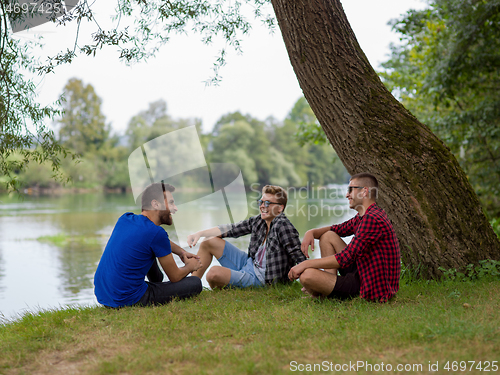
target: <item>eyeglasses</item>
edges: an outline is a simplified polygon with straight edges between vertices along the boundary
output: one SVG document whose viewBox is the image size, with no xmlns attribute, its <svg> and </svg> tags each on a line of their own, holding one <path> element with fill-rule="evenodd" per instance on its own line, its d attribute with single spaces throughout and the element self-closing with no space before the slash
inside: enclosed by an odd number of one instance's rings
<svg viewBox="0 0 500 375">
<path fill-rule="evenodd" d="M 256 201 L 260 207 L 263 203 L 266 208 L 270 206 L 272 204 L 277 204 L 281 205 L 281 203 L 274 202 L 268 201 L 264 201 L 260 199 Z"/>
<path fill-rule="evenodd" d="M 353 189 L 362 189 L 366 187 L 361 186 L 348 186 L 348 194 L 351 194 Z"/>
</svg>

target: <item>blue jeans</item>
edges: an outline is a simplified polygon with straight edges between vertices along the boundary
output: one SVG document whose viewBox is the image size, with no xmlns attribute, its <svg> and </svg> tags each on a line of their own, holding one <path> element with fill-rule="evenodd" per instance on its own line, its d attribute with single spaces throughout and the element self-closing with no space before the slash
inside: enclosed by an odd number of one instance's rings
<svg viewBox="0 0 500 375">
<path fill-rule="evenodd" d="M 243 288 L 252 286 L 257 287 L 264 286 L 262 284 L 255 274 L 253 260 L 248 254 L 242 251 L 232 244 L 225 240 L 225 245 L 223 255 L 218 260 L 221 265 L 231 270 L 231 276 L 228 286 Z"/>
<path fill-rule="evenodd" d="M 144 294 L 136 305 L 144 306 L 165 304 L 171 301 L 175 298 L 182 299 L 189 298 L 198 295 L 202 290 L 202 284 L 200 279 L 194 276 L 186 277 L 179 281 L 174 283 L 169 281 L 167 282 L 162 282 L 163 278 L 163 274 L 160 270 L 156 259 L 147 275 L 149 282 L 147 282 L 148 288 Z"/>
</svg>

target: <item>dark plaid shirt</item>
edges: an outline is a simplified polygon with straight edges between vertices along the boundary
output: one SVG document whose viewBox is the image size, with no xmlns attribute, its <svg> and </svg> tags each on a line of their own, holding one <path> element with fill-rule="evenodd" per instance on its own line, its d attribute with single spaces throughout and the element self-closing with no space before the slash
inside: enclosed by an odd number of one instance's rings
<svg viewBox="0 0 500 375">
<path fill-rule="evenodd" d="M 289 270 L 295 265 L 305 260 L 305 256 L 301 251 L 301 244 L 298 231 L 284 214 L 284 212 L 275 217 L 271 223 L 267 238 L 266 253 L 266 264 L 265 279 L 266 283 L 285 282 L 289 281 L 288 276 Z M 234 224 L 220 225 L 219 228 L 222 234 L 222 238 L 227 237 L 237 238 L 251 233 L 250 243 L 248 250 L 248 254 L 254 261 L 258 249 L 266 237 L 267 223 L 258 215 Z"/>
<path fill-rule="evenodd" d="M 341 253 L 335 255 L 340 267 L 344 268 L 356 262 L 361 282 L 360 293 L 361 298 L 385 302 L 398 292 L 401 266 L 399 244 L 394 230 L 384 210 L 373 203 L 366 211 L 363 216 L 357 215 L 353 218 L 341 224 L 331 226 L 331 230 L 342 237 L 354 235 L 353 239 Z"/>
</svg>

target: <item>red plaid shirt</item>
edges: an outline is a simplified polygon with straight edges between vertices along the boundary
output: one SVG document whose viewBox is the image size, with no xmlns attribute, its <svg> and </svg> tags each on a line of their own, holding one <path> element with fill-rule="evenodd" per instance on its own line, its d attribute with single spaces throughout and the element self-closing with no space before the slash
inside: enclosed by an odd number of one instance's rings
<svg viewBox="0 0 500 375">
<path fill-rule="evenodd" d="M 386 301 L 396 294 L 399 288 L 399 282 L 401 267 L 399 244 L 394 230 L 384 210 L 373 203 L 366 211 L 363 216 L 357 215 L 353 218 L 339 225 L 332 225 L 330 229 L 342 237 L 354 235 L 351 241 L 343 251 L 335 255 L 340 267 L 344 268 L 356 262 L 361 282 L 360 291 L 360 297 L 370 300 Z"/>
</svg>

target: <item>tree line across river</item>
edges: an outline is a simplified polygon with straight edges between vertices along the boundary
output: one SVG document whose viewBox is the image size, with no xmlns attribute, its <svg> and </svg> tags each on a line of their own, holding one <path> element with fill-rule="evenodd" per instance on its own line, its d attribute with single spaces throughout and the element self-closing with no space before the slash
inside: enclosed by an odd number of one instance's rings
<svg viewBox="0 0 500 375">
<path fill-rule="evenodd" d="M 39 165 L 32 163 L 17 175 L 20 189 L 51 189 L 63 187 L 86 189 L 106 189 L 127 190 L 130 186 L 128 167 L 128 158 L 133 151 L 145 143 L 169 132 L 189 126 L 196 126 L 207 163 L 234 163 L 240 168 L 247 188 L 254 184 L 274 184 L 288 187 L 319 186 L 348 182 L 348 174 L 331 145 L 324 141 L 306 141 L 299 130 L 319 125 L 307 101 L 302 97 L 294 105 L 285 119 L 281 121 L 273 118 L 262 120 L 236 112 L 223 115 L 209 132 L 203 133 L 201 121 L 197 119 L 174 119 L 167 113 L 167 104 L 163 99 L 150 103 L 149 107 L 131 118 L 124 135 L 113 134 L 101 109 L 102 101 L 91 84 L 86 84 L 79 79 L 74 78 L 69 80 L 64 89 L 64 113 L 55 123 L 58 140 L 72 153 L 79 156 L 77 160 L 69 157 L 62 160 L 62 173 L 69 180 L 65 183 L 54 179 L 51 167 L 48 163 Z"/>
</svg>

